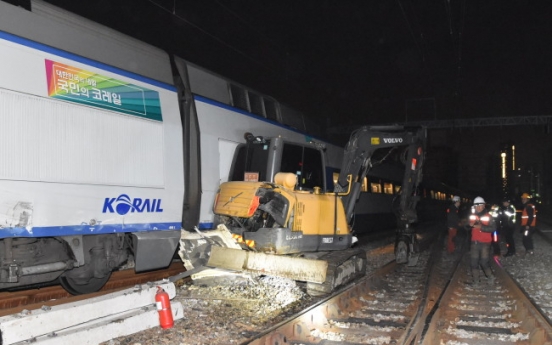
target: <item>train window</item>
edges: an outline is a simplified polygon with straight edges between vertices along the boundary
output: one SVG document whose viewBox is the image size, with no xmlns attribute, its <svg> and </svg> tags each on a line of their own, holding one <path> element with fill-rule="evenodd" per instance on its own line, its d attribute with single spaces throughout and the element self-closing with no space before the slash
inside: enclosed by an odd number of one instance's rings
<svg viewBox="0 0 552 345">
<path fill-rule="evenodd" d="M 266 171 L 267 171 L 269 140 L 264 144 L 243 144 L 239 146 L 236 152 L 229 179 L 232 181 L 243 181 L 246 172 L 255 172 L 259 173 L 259 181 L 267 181 Z"/>
<path fill-rule="evenodd" d="M 339 172 L 333 172 L 332 177 L 333 177 L 333 181 L 334 185 L 337 184 L 339 177 Z"/>
<path fill-rule="evenodd" d="M 371 192 L 374 193 L 382 193 L 381 183 L 370 183 Z"/>
<path fill-rule="evenodd" d="M 248 104 L 247 96 L 246 91 L 242 88 L 233 84 L 230 84 L 230 89 L 232 100 L 232 102 L 233 106 L 241 109 L 250 112 L 250 110 Z"/>
<path fill-rule="evenodd" d="M 249 91 L 248 94 L 249 98 L 249 102 L 250 108 L 252 113 L 265 117 L 265 113 L 263 104 L 262 99 L 259 95 Z"/>
<path fill-rule="evenodd" d="M 401 186 L 400 185 L 396 185 L 394 186 L 395 192 L 395 194 L 399 194 L 401 189 Z"/>
<path fill-rule="evenodd" d="M 393 194 L 393 184 L 391 183 L 386 183 L 388 182 L 384 183 L 384 193 L 387 194 Z"/>
<path fill-rule="evenodd" d="M 266 99 L 263 99 L 264 103 L 264 107 L 266 112 L 266 118 L 276 121 L 278 121 L 278 118 L 276 104 L 274 101 L 264 98 Z"/>
<path fill-rule="evenodd" d="M 435 199 L 436 198 L 435 193 L 432 189 L 430 192 L 430 195 L 431 199 Z"/>
<path fill-rule="evenodd" d="M 315 149 L 307 147 L 285 143 L 282 155 L 281 172 L 291 172 L 297 174 L 299 189 L 311 189 L 316 186 L 325 189 L 323 177 L 323 168 L 321 152 Z"/>
<path fill-rule="evenodd" d="M 361 185 L 361 191 L 364 192 L 370 192 L 369 186 L 371 185 L 368 182 L 368 178 L 366 177 L 365 176 Z M 338 172 L 334 172 L 333 175 L 333 181 L 334 185 L 337 184 L 339 178 L 339 174 Z"/>
<path fill-rule="evenodd" d="M 368 189 L 368 181 L 367 177 L 364 177 L 363 182 L 362 180 L 361 190 L 362 192 L 366 192 L 370 191 Z"/>
<path fill-rule="evenodd" d="M 340 173 L 339 171 L 333 171 L 332 174 L 332 180 L 330 181 L 327 180 L 328 184 L 326 187 L 329 189 L 327 190 L 334 190 L 336 185 L 338 184 L 339 177 Z M 344 187 L 347 188 L 348 188 L 348 186 Z M 328 175 L 328 171 L 327 169 L 327 173 Z"/>
</svg>

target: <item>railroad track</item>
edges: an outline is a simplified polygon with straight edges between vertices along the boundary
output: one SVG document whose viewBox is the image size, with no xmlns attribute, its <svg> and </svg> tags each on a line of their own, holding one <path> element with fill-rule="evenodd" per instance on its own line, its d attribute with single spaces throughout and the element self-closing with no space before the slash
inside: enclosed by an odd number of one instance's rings
<svg viewBox="0 0 552 345">
<path fill-rule="evenodd" d="M 436 301 L 459 261 L 460 255 L 443 257 L 440 245 L 436 242 L 432 249 L 421 254 L 415 266 L 399 265 L 393 262 L 384 266 L 352 286 L 320 302 L 316 305 L 272 329 L 249 340 L 247 344 L 401 344 L 410 344 L 423 329 L 423 319 Z"/>
<path fill-rule="evenodd" d="M 467 273 L 468 262 L 467 257 L 462 268 L 458 270 L 440 302 L 439 307 L 429 323 L 427 335 L 424 340 L 423 345 L 444 344 L 535 344 L 552 344 L 552 327 L 526 294 L 506 272 L 501 265 L 499 260 L 495 258 L 493 265 L 496 281 L 483 283 L 478 286 L 474 286 L 467 283 L 470 279 Z"/>
<path fill-rule="evenodd" d="M 86 299 L 99 296 L 136 285 L 164 279 L 185 271 L 181 261 L 174 261 L 167 269 L 142 273 L 136 273 L 131 269 L 113 272 L 112 277 L 101 290 L 95 293 L 77 296 L 72 296 L 59 285 L 53 285 L 42 288 L 0 293 L 0 316 L 3 316 L 18 313 L 25 309 L 30 310 L 35 309 L 39 309 L 43 306 L 52 306 Z"/>
<path fill-rule="evenodd" d="M 421 256 L 417 267 L 399 266 L 393 263 L 386 266 L 352 286 L 346 289 L 243 343 L 256 345 L 309 344 L 421 344 L 425 345 L 516 344 L 521 345 L 552 344 L 552 328 L 546 318 L 502 267 L 497 258 L 492 265 L 497 279 L 494 284 L 475 287 L 468 284 L 469 258 L 465 250 L 452 255 L 447 254 L 437 245 L 433 250 Z"/>
</svg>

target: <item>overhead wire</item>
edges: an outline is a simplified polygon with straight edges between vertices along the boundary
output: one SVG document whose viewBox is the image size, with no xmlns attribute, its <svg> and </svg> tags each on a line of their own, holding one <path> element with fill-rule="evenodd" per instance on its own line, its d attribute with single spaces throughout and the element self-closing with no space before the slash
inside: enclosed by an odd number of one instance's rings
<svg viewBox="0 0 552 345">
<path fill-rule="evenodd" d="M 272 72 L 277 74 L 277 71 L 267 65 L 256 59 L 252 57 L 243 51 L 212 33 L 204 29 L 198 25 L 177 14 L 176 11 L 176 2 L 172 10 L 167 8 L 153 0 L 147 0 L 162 10 L 168 13 L 176 18 L 181 21 L 198 30 L 216 41 L 224 46 L 225 46 L 236 52 L 242 56 Z"/>
<path fill-rule="evenodd" d="M 425 61 L 425 53 L 426 55 L 424 48 L 425 39 L 424 38 L 424 33 L 419 22 L 418 21 L 418 17 L 416 13 L 416 11 L 412 3 L 412 1 L 410 1 L 410 6 L 411 6 L 414 19 L 415 23 L 419 29 L 420 45 L 421 45 L 422 55 L 422 61 Z"/>
<path fill-rule="evenodd" d="M 246 26 L 250 29 L 254 31 L 260 36 L 265 39 L 265 42 L 267 42 L 271 44 L 275 47 L 279 49 L 283 49 L 280 45 L 259 30 L 244 19 L 234 11 L 229 8 L 228 7 L 217 0 L 213 1 L 221 7 L 231 14 L 240 21 Z"/>
<path fill-rule="evenodd" d="M 460 22 L 458 32 L 458 36 L 457 69 L 457 83 L 458 85 L 457 88 L 459 94 L 460 90 L 460 84 L 462 76 L 462 66 L 463 60 L 462 62 L 463 37 L 463 33 L 465 21 L 466 4 L 466 0 L 461 0 L 460 17 Z"/>
<path fill-rule="evenodd" d="M 276 52 L 283 52 L 282 56 L 283 56 L 285 66 L 284 71 L 285 69 L 285 80 L 288 80 L 289 76 L 288 69 L 289 57 L 290 55 L 287 46 L 285 48 L 283 47 L 258 29 L 252 25 L 247 21 L 235 12 L 219 1 L 215 0 L 214 2 L 236 18 L 249 29 L 255 32 L 264 40 L 263 43 L 268 43 L 274 48 Z"/>
<path fill-rule="evenodd" d="M 459 29 L 459 42 L 458 55 L 459 63 L 461 62 L 462 58 L 462 47 L 463 33 L 465 22 L 466 4 L 466 0 L 461 0 L 461 15 Z"/>
<path fill-rule="evenodd" d="M 245 52 L 214 34 L 204 29 L 200 26 L 177 14 L 176 7 L 176 0 L 174 1 L 172 10 L 167 8 L 153 0 L 147 0 L 164 11 L 170 14 L 176 18 L 210 37 L 214 40 L 225 46 L 258 65 L 274 74 L 276 77 L 281 79 L 288 83 L 290 82 L 294 82 L 295 87 L 299 87 L 300 89 L 305 90 L 305 86 L 294 78 L 289 78 L 287 68 L 286 66 L 284 76 L 282 79 L 282 74 L 277 70 L 249 55 Z M 229 12 L 238 18 L 251 29 L 251 25 L 247 24 L 244 20 L 232 11 L 227 8 L 216 1 L 216 3 L 220 5 Z M 285 64 L 287 67 L 288 61 L 289 53 L 287 53 L 287 49 L 281 49 L 286 52 L 285 54 Z M 271 40 L 270 41 L 274 46 L 279 47 L 279 46 Z M 256 32 L 260 34 L 259 31 L 255 29 Z M 267 35 L 261 35 L 264 37 Z"/>
<path fill-rule="evenodd" d="M 251 26 L 250 22 L 244 19 L 234 11 L 227 6 L 222 3 L 218 0 L 214 0 L 214 2 L 227 11 L 243 23 L 245 26 L 254 31 L 261 37 L 266 41 L 262 42 L 267 42 L 280 51 L 285 52 L 282 54 L 284 57 L 286 66 L 288 65 L 289 61 L 290 54 L 289 49 L 287 45 L 284 47 L 280 44 L 276 42 L 265 34 L 252 25 Z M 325 54 L 326 52 L 318 47 L 311 44 L 311 50 L 316 50 L 321 54 Z M 289 68 L 285 67 L 286 75 L 285 79 L 288 80 L 288 69 Z M 293 11 L 293 8 L 289 8 L 290 11 Z M 307 43 L 306 41 L 302 43 Z"/>
<path fill-rule="evenodd" d="M 421 56 L 423 62 L 424 60 L 425 62 L 425 55 L 423 49 L 420 45 L 416 36 L 413 30 L 407 14 L 402 4 L 401 0 L 397 0 L 398 3 L 406 22 L 415 44 Z M 420 29 L 421 39 L 422 41 L 423 39 L 423 35 Z"/>
<path fill-rule="evenodd" d="M 453 34 L 453 29 L 452 18 L 452 14 L 450 0 L 442 0 L 444 1 L 445 9 L 447 13 L 447 17 L 449 26 L 449 32 L 452 38 Z"/>
</svg>

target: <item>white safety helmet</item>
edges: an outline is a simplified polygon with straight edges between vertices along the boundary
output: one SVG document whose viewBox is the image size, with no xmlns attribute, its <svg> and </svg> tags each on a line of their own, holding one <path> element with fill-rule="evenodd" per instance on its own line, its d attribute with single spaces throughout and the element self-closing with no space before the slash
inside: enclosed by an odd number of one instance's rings
<svg viewBox="0 0 552 345">
<path fill-rule="evenodd" d="M 461 200 L 459 196 L 455 196 L 452 198 L 452 202 L 454 203 L 462 201 Z"/>
<path fill-rule="evenodd" d="M 477 196 L 474 200 L 474 205 L 485 204 L 485 200 L 481 197 L 478 196 L 478 198 Z"/>
</svg>

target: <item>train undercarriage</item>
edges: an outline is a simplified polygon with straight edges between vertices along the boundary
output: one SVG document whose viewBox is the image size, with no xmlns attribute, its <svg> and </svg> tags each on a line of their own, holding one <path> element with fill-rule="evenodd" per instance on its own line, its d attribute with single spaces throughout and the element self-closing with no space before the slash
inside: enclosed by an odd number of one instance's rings
<svg viewBox="0 0 552 345">
<path fill-rule="evenodd" d="M 134 268 L 138 272 L 162 268 L 168 266 L 175 252 L 180 235 L 180 231 L 157 231 L 151 232 L 105 234 L 82 236 L 72 236 L 29 238 L 6 238 L 0 241 L 0 290 L 11 290 L 32 286 L 41 286 L 59 283 L 70 293 L 76 295 L 89 293 L 97 291 L 109 280 L 112 271 L 124 268 Z"/>
</svg>

